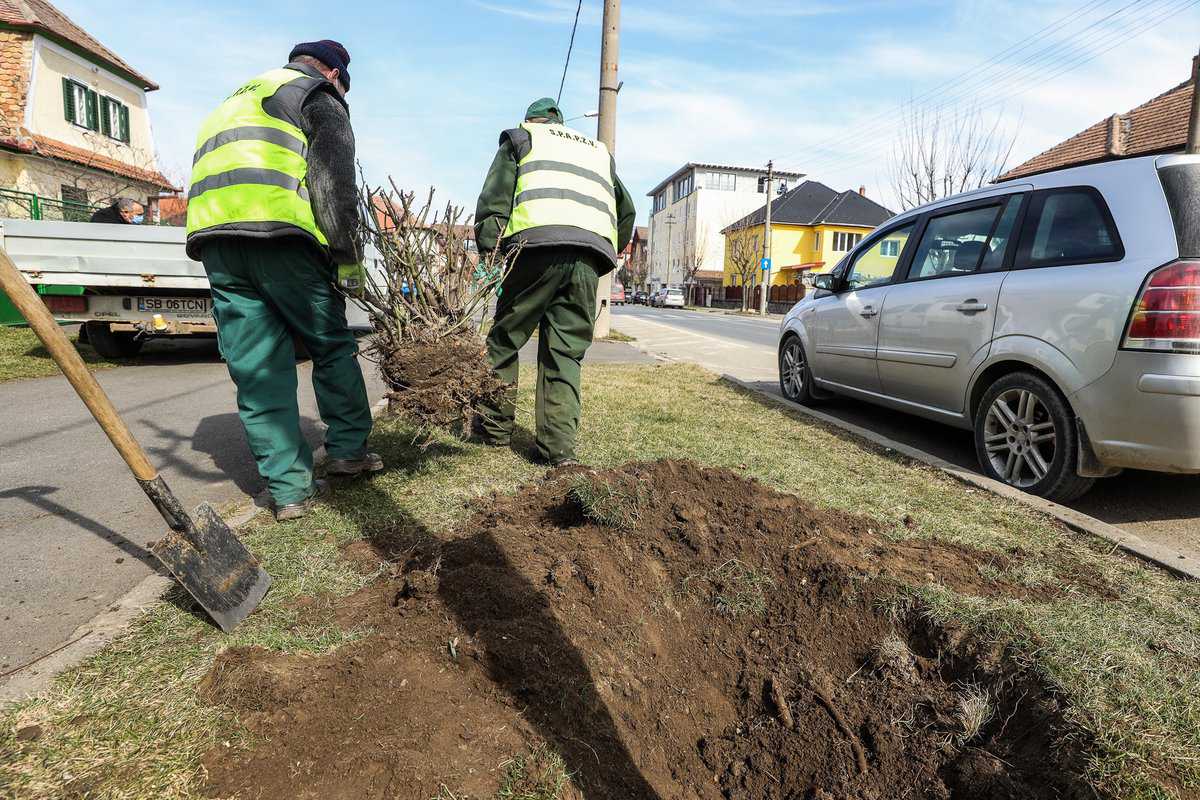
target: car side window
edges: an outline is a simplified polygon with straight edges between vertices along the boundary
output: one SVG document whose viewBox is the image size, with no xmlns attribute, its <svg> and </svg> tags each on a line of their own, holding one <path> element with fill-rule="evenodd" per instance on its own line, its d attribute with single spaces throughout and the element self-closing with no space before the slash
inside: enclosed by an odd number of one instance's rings
<svg viewBox="0 0 1200 800">
<path fill-rule="evenodd" d="M 888 233 L 872 243 L 870 247 L 855 256 L 846 276 L 846 287 L 852 291 L 883 285 L 890 282 L 912 234 L 916 223 L 912 223 Z"/>
<path fill-rule="evenodd" d="M 972 273 L 977 271 L 987 252 L 992 233 L 1001 212 L 1001 205 L 990 205 L 935 217 L 929 221 L 908 273 L 908 280 Z"/>
<path fill-rule="evenodd" d="M 1013 195 L 1008 200 L 989 241 L 979 271 L 987 272 L 1000 270 L 1004 267 L 1006 254 L 1017 232 L 1017 224 L 1024 195 Z"/>
<path fill-rule="evenodd" d="M 1022 249 L 1029 248 L 1024 266 L 1035 267 L 1120 260 L 1123 256 L 1123 249 L 1111 218 L 1098 193 L 1088 188 L 1068 188 L 1035 193 L 1029 216 L 1032 226 L 1029 241 Z"/>
</svg>

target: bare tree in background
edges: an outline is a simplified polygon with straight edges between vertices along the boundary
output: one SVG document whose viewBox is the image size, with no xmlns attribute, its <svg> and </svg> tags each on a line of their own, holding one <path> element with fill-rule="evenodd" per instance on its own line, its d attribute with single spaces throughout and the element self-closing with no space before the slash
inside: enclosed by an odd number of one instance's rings
<svg viewBox="0 0 1200 800">
<path fill-rule="evenodd" d="M 762 237 L 743 234 L 731 236 L 727 241 L 727 251 L 733 272 L 742 288 L 742 310 L 746 311 L 752 298 L 750 293 L 757 279 L 760 268 L 760 260 L 762 256 Z"/>
<path fill-rule="evenodd" d="M 630 257 L 622 269 L 622 281 L 628 291 L 631 286 L 636 290 L 644 289 L 649 275 L 650 267 L 646 250 L 642 247 Z"/>
<path fill-rule="evenodd" d="M 890 166 L 892 187 L 903 211 L 938 199 L 989 184 L 1005 171 L 1017 137 L 1017 130 L 1010 132 L 1002 127 L 1003 114 L 988 122 L 980 109 L 973 107 L 945 116 L 912 106 L 903 121 L 900 133 L 894 147 Z"/>
<path fill-rule="evenodd" d="M 689 286 L 695 283 L 695 276 L 704 266 L 709 249 L 709 229 L 707 225 L 701 224 L 696 228 L 695 233 L 682 264 L 683 270 L 683 284 Z"/>
</svg>

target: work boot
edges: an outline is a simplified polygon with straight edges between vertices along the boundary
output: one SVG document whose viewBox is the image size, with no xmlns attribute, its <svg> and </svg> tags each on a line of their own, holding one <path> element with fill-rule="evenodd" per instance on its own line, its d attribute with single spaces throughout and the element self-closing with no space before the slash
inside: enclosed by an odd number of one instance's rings
<svg viewBox="0 0 1200 800">
<path fill-rule="evenodd" d="M 351 477 L 360 475 L 364 473 L 373 473 L 383 471 L 384 463 L 381 457 L 375 453 L 368 452 L 358 458 L 342 459 L 327 459 L 325 463 L 325 475 L 332 477 Z"/>
<path fill-rule="evenodd" d="M 531 463 L 548 466 L 552 469 L 556 469 L 562 467 L 579 466 L 583 466 L 581 462 L 574 456 L 563 455 L 552 458 L 547 458 L 538 448 L 533 448 L 530 452 L 528 457 Z"/>
<path fill-rule="evenodd" d="M 472 420 L 469 442 L 497 448 L 508 447 L 511 445 L 511 439 L 499 440 L 493 437 L 487 430 L 482 416 L 476 415 Z"/>
<path fill-rule="evenodd" d="M 275 519 L 279 522 L 296 520 L 307 516 L 314 504 L 329 493 L 329 483 L 322 480 L 315 480 L 310 494 L 305 500 L 281 506 L 276 506 L 274 511 Z"/>
</svg>

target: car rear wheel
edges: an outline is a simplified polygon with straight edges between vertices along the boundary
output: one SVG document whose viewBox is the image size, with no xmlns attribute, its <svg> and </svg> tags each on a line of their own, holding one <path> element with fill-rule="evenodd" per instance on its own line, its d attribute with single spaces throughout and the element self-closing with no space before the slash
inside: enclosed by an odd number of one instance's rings
<svg viewBox="0 0 1200 800">
<path fill-rule="evenodd" d="M 976 415 L 975 434 L 977 457 L 984 473 L 1009 485 L 1056 502 L 1068 502 L 1088 492 L 1095 480 L 1077 475 L 1078 438 L 1073 415 L 1061 393 L 1044 378 L 1029 372 L 1016 372 L 999 378 L 985 392 Z"/>
<path fill-rule="evenodd" d="M 124 359 L 136 356 L 142 348 L 143 342 L 133 333 L 113 332 L 107 322 L 88 321 L 84 326 L 89 344 L 101 357 L 108 359 Z"/>
<path fill-rule="evenodd" d="M 812 390 L 811 375 L 802 343 L 799 337 L 793 334 L 786 339 L 779 352 L 779 375 L 781 392 L 788 400 L 805 405 L 811 405 L 816 402 Z"/>
</svg>

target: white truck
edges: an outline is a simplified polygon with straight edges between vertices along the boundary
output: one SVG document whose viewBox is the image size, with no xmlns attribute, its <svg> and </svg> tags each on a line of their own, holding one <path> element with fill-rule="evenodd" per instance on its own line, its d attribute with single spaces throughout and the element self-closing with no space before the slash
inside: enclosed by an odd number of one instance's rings
<svg viewBox="0 0 1200 800">
<path fill-rule="evenodd" d="M 43 299 L 59 323 L 82 323 L 81 335 L 102 357 L 119 358 L 135 355 L 150 337 L 216 335 L 208 278 L 201 264 L 186 257 L 184 228 L 173 227 L 0 219 L 0 244 L 32 285 L 62 291 L 68 287 L 81 287 L 72 294 L 43 294 Z M 367 314 L 357 304 L 347 303 L 347 322 L 358 334 L 372 329 Z M 378 263 L 369 256 L 367 263 L 373 268 Z"/>
</svg>

